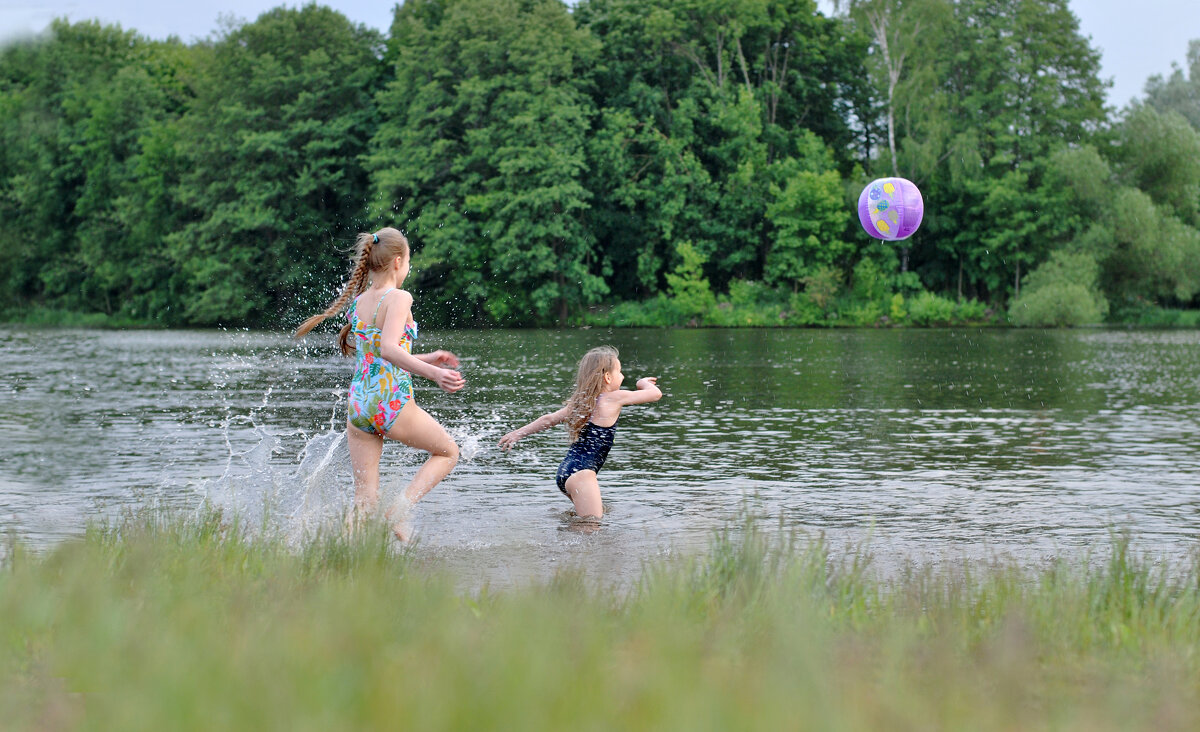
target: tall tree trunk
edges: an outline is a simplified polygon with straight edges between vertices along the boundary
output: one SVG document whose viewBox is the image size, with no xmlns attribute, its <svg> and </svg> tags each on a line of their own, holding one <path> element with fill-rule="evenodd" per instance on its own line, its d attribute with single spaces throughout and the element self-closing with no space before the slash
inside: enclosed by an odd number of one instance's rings
<svg viewBox="0 0 1200 732">
<path fill-rule="evenodd" d="M 739 36 L 736 40 L 736 48 L 741 69 L 743 73 L 744 82 L 747 90 L 752 92 L 753 88 L 751 82 L 748 71 L 748 67 Z"/>
<path fill-rule="evenodd" d="M 879 47 L 887 77 L 887 92 L 886 115 L 888 143 L 892 175 L 899 178 L 897 147 L 896 148 L 895 94 L 905 63 L 907 52 L 900 52 L 894 48 L 889 37 L 889 24 L 895 36 L 896 45 L 900 45 L 902 28 L 897 18 L 900 14 L 892 3 L 888 2 L 882 6 L 867 10 L 865 15 L 870 26 L 875 40 Z M 909 250 L 908 244 L 901 244 L 901 273 L 908 272 Z M 909 37 L 915 39 L 920 31 L 920 23 L 916 22 Z"/>
<path fill-rule="evenodd" d="M 866 18 L 871 28 L 875 41 L 879 47 L 887 77 L 887 97 L 886 114 L 889 150 L 893 175 L 899 177 L 896 146 L 895 123 L 895 92 L 902 73 L 907 53 L 894 52 L 889 35 L 889 25 L 897 36 L 895 40 L 899 42 L 900 25 L 897 21 L 895 10 L 889 2 L 886 6 L 871 9 L 866 12 Z M 916 37 L 920 28 L 919 22 L 913 29 L 912 36 Z"/>
</svg>

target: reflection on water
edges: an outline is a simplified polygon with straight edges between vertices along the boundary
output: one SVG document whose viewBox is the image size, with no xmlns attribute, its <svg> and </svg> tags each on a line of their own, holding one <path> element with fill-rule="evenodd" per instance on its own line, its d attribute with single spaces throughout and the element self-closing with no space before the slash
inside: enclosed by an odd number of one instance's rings
<svg viewBox="0 0 1200 732">
<path fill-rule="evenodd" d="M 714 528 L 736 519 L 745 506 L 784 529 L 826 533 L 834 545 L 870 540 L 876 555 L 934 560 L 1003 555 L 1030 562 L 1103 545 L 1115 527 L 1130 528 L 1141 548 L 1170 557 L 1191 553 L 1200 530 L 1200 332 L 904 330 L 888 331 L 750 330 L 545 330 L 423 332 L 423 348 L 451 348 L 461 356 L 468 387 L 453 396 L 419 384 L 418 401 L 446 425 L 463 450 L 459 467 L 417 512 L 420 553 L 483 581 L 505 583 L 567 565 L 617 578 L 635 572 L 644 560 L 704 546 Z M 347 505 L 352 489 L 344 441 L 344 394 L 351 363 L 334 354 L 328 335 L 295 344 L 286 335 L 237 331 L 104 332 L 0 329 L 0 526 L 39 546 L 79 533 L 87 519 L 150 503 L 191 508 L 207 497 L 275 526 L 295 537 L 330 520 Z M 578 356 L 600 342 L 620 347 L 629 381 L 656 374 L 666 395 L 661 402 L 627 409 L 600 483 L 610 512 L 599 532 L 575 525 L 552 477 L 566 444 L 558 430 L 526 439 L 508 454 L 494 447 L 501 434 L 557 406 L 568 394 Z M 420 462 L 419 454 L 390 444 L 383 457 L 384 493 L 402 488 Z"/>
</svg>

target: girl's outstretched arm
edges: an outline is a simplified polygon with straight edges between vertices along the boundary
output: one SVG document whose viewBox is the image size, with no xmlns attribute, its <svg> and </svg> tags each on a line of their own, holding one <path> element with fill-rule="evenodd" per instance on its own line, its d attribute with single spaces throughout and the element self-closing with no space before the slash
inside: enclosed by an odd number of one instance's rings
<svg viewBox="0 0 1200 732">
<path fill-rule="evenodd" d="M 462 388 L 465 382 L 461 374 L 451 369 L 441 367 L 409 353 L 399 346 L 399 342 L 410 315 L 413 298 L 407 291 L 400 290 L 395 298 L 385 301 L 385 319 L 382 327 L 380 352 L 384 359 L 396 366 L 435 382 L 444 391 L 453 392 Z"/>
<path fill-rule="evenodd" d="M 510 449 L 516 442 L 525 437 L 544 430 L 561 423 L 567 419 L 570 411 L 568 407 L 564 407 L 558 411 L 546 414 L 520 428 L 509 433 L 502 437 L 498 444 L 504 450 Z"/>
<path fill-rule="evenodd" d="M 602 395 L 613 404 L 624 406 L 658 401 L 663 395 L 657 384 L 657 377 L 644 377 L 636 382 L 636 390 L 618 390 Z"/>
</svg>

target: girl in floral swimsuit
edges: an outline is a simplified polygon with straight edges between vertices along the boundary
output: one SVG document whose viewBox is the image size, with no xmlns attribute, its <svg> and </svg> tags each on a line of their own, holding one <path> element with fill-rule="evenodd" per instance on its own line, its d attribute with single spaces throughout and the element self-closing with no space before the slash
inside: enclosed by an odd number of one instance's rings
<svg viewBox="0 0 1200 732">
<path fill-rule="evenodd" d="M 385 298 L 396 289 L 391 287 L 381 295 L 369 326 L 358 317 L 358 297 L 347 314 L 358 357 L 358 366 L 350 386 L 348 402 L 350 424 L 370 434 L 387 435 L 404 405 L 413 398 L 413 383 L 409 372 L 383 359 L 381 352 L 381 331 L 376 324 L 379 310 Z M 398 345 L 411 355 L 413 342 L 417 337 L 417 326 L 414 322 L 406 325 Z"/>
<path fill-rule="evenodd" d="M 379 462 L 385 437 L 431 453 L 429 457 L 386 515 L 398 539 L 407 541 L 410 534 L 408 519 L 414 504 L 446 476 L 457 463 L 459 449 L 442 426 L 414 402 L 412 373 L 433 381 L 447 393 L 461 389 L 465 382 L 457 371 L 458 357 L 445 350 L 413 355 L 412 345 L 417 336 L 417 324 L 412 318 L 412 295 L 401 288 L 410 270 L 409 244 L 401 231 L 388 227 L 371 234 L 359 234 L 356 260 L 349 282 L 335 301 L 325 311 L 306 320 L 295 332 L 299 338 L 325 319 L 336 314 L 353 298 L 347 321 L 339 333 L 339 345 L 344 356 L 356 352 L 358 363 L 350 388 L 347 436 L 356 487 L 355 513 L 373 512 L 378 504 Z M 370 323 L 362 319 L 361 312 L 371 312 Z"/>
</svg>

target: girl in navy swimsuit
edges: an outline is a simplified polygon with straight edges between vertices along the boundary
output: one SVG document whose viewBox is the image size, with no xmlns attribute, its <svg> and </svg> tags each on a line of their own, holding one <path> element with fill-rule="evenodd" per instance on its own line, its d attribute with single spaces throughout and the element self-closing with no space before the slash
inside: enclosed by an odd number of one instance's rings
<svg viewBox="0 0 1200 732">
<path fill-rule="evenodd" d="M 621 390 L 624 378 L 617 350 L 609 345 L 589 350 L 580 362 L 573 393 L 562 409 L 544 415 L 524 426 L 505 435 L 499 442 L 500 447 L 507 450 L 524 437 L 565 422 L 571 444 L 557 472 L 556 481 L 560 490 L 572 500 L 577 516 L 602 518 L 603 509 L 597 476 L 611 448 L 616 430 L 616 424 L 623 406 L 658 401 L 662 395 L 653 376 L 638 380 L 636 390 Z"/>
</svg>

